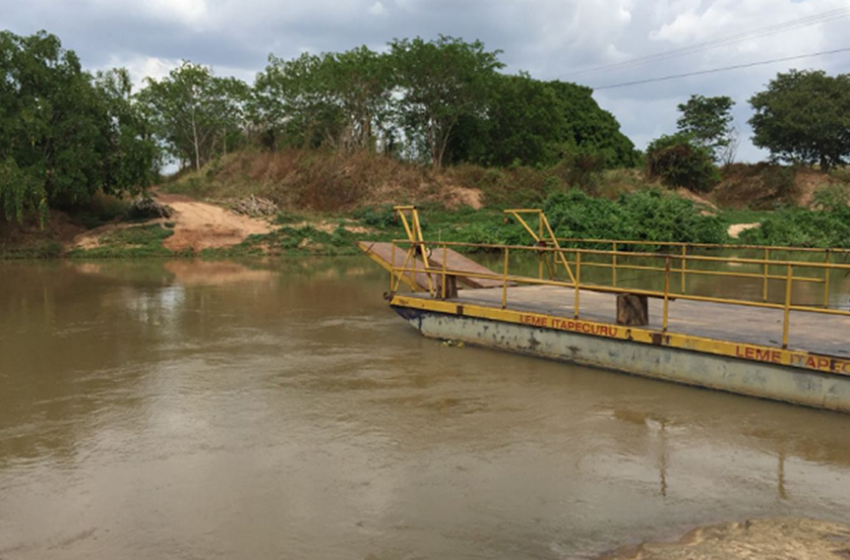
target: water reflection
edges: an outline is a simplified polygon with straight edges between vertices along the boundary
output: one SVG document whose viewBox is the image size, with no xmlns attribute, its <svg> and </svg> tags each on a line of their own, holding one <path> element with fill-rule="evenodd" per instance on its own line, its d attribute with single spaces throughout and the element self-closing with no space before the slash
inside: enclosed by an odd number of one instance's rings
<svg viewBox="0 0 850 560">
<path fill-rule="evenodd" d="M 556 558 L 589 556 L 623 543 L 670 537 L 693 525 L 757 515 L 797 515 L 843 520 L 850 497 L 850 417 L 471 348 L 450 348 L 422 338 L 393 315 L 380 296 L 386 286 L 385 274 L 361 258 L 256 262 L 2 263 L 0 271 L 0 557 L 27 558 L 205 557 L 436 558 Z"/>
</svg>

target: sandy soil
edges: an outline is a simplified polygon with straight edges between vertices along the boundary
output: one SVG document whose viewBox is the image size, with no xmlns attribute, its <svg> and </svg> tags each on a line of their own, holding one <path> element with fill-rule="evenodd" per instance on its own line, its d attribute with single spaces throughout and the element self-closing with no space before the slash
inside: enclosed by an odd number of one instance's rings
<svg viewBox="0 0 850 560">
<path fill-rule="evenodd" d="M 747 230 L 756 228 L 761 226 L 761 222 L 757 222 L 753 223 L 746 223 L 734 224 L 730 225 L 727 231 L 728 234 L 731 238 L 736 239 L 740 236 L 741 233 Z"/>
<path fill-rule="evenodd" d="M 645 543 L 635 547 L 628 547 L 602 557 L 606 560 L 769 560 L 778 559 L 817 560 L 850 560 L 850 525 L 805 519 L 776 518 L 772 519 L 760 519 L 728 523 L 698 528 L 684 536 L 678 543 Z"/>
<path fill-rule="evenodd" d="M 170 206 L 175 212 L 170 221 L 174 223 L 174 234 L 163 243 L 164 247 L 174 251 L 190 249 L 198 251 L 203 249 L 229 247 L 238 244 L 250 235 L 269 233 L 272 229 L 271 225 L 263 220 L 235 214 L 226 209 L 179 195 L 159 194 L 156 199 L 160 203 Z"/>
<path fill-rule="evenodd" d="M 273 228 L 267 221 L 236 214 L 224 208 L 195 200 L 187 196 L 167 194 L 156 194 L 156 198 L 159 203 L 170 206 L 174 211 L 174 215 L 168 219 L 151 220 L 147 223 L 170 222 L 174 224 L 174 234 L 163 242 L 164 247 L 173 251 L 181 251 L 187 249 L 198 251 L 209 248 L 223 248 L 239 244 L 250 235 L 269 233 Z M 110 224 L 82 233 L 73 239 L 72 246 L 85 249 L 97 248 L 101 236 L 115 230 L 134 226 L 139 224 Z"/>
</svg>

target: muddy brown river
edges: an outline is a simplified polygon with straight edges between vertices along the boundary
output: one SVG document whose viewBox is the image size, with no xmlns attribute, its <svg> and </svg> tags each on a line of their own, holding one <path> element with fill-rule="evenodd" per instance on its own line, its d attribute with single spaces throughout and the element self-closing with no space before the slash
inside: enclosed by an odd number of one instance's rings
<svg viewBox="0 0 850 560">
<path fill-rule="evenodd" d="M 425 339 L 397 318 L 380 297 L 389 284 L 384 273 L 365 258 L 236 262 L 0 263 L 0 559 L 330 559 L 538 559 L 589 558 L 625 544 L 676 538 L 696 525 L 776 515 L 850 521 L 850 417 L 486 350 L 453 347 Z"/>
</svg>

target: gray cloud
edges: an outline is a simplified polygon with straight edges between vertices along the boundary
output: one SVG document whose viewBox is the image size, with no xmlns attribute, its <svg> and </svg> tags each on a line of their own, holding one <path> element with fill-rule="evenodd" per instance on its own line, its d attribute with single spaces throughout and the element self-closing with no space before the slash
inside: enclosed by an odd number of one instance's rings
<svg viewBox="0 0 850 560">
<path fill-rule="evenodd" d="M 490 49 L 501 49 L 509 72 L 524 70 L 541 79 L 564 78 L 595 87 L 849 46 L 845 38 L 849 18 L 741 42 L 687 56 L 600 74 L 575 75 L 578 71 L 656 53 L 840 8 L 850 8 L 850 0 L 597 0 L 177 0 L 0 0 L 0 27 L 25 35 L 43 29 L 58 35 L 93 70 L 121 64 L 130 68 L 138 82 L 146 74 L 161 76 L 182 59 L 213 65 L 219 74 L 230 74 L 248 80 L 264 67 L 268 53 L 290 58 L 304 51 L 337 51 L 363 44 L 378 49 L 394 37 L 434 37 L 439 33 L 484 41 Z M 597 101 L 619 118 L 625 132 L 641 147 L 654 137 L 675 130 L 676 106 L 691 94 L 729 95 L 737 102 L 735 117 L 743 140 L 739 158 L 754 160 L 763 155 L 750 144 L 746 121 L 750 115 L 747 99 L 779 72 L 792 68 L 822 68 L 833 73 L 850 71 L 846 56 L 837 55 L 665 82 L 596 91 Z"/>
</svg>

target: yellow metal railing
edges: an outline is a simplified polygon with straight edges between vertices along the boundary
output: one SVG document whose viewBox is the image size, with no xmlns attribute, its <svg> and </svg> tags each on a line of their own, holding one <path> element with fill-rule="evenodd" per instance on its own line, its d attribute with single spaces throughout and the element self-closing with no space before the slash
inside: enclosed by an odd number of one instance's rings
<svg viewBox="0 0 850 560">
<path fill-rule="evenodd" d="M 667 332 L 669 321 L 669 302 L 674 299 L 780 310 L 783 314 L 782 348 L 788 348 L 791 312 L 807 312 L 850 317 L 850 311 L 829 308 L 830 274 L 839 270 L 850 276 L 850 265 L 831 262 L 831 255 L 850 252 L 844 249 L 819 249 L 737 245 L 723 245 L 613 240 L 557 239 L 544 213 L 538 210 L 507 210 L 535 240 L 535 246 L 479 244 L 439 241 L 430 243 L 423 238 L 417 210 L 412 207 L 396 207 L 409 239 L 392 241 L 391 293 L 398 289 L 404 275 L 409 275 L 411 289 L 417 290 L 416 274 L 423 274 L 427 280 L 424 289 L 433 297 L 448 299 L 448 279 L 454 277 L 494 280 L 501 284 L 501 305 L 504 310 L 508 305 L 509 285 L 541 285 L 571 288 L 574 293 L 574 318 L 580 318 L 581 290 L 615 294 L 632 294 L 663 299 L 662 330 Z M 763 284 L 762 301 L 689 293 L 687 279 L 688 275 L 761 279 Z M 502 272 L 483 273 L 447 268 L 448 249 L 503 252 Z M 618 282 L 618 270 L 656 271 L 664 274 L 664 290 L 624 287 Z M 796 305 L 791 301 L 794 282 L 824 284 L 824 305 Z M 533 254 L 539 258 L 538 278 L 510 273 L 512 255 Z M 695 255 L 688 252 L 689 248 L 714 249 L 755 249 L 763 252 L 765 258 L 749 258 Z M 813 253 L 821 252 L 827 256 L 823 262 L 778 260 L 770 258 L 779 251 Z M 582 280 L 582 268 L 610 268 L 612 272 L 610 285 Z M 678 249 L 667 253 L 623 251 L 618 247 L 631 245 L 656 245 Z M 782 302 L 769 302 L 767 285 L 771 280 L 784 282 L 784 297 Z M 758 273 L 688 267 L 694 265 L 721 267 L 752 265 L 762 271 Z M 560 242 L 611 245 L 612 249 L 584 249 L 560 246 Z M 442 250 L 441 266 L 431 266 L 429 246 Z M 395 266 L 396 250 L 406 251 L 402 267 Z M 801 269 L 823 271 L 822 276 L 800 276 Z M 537 231 L 524 219 L 529 215 L 538 215 Z M 559 280 L 556 274 L 558 263 L 567 273 L 567 279 Z M 680 289 L 673 291 L 670 280 L 677 276 L 680 280 Z M 658 264 L 627 264 L 629 259 L 640 259 Z M 784 274 L 771 274 L 771 267 L 782 267 Z M 549 278 L 543 278 L 544 263 L 549 272 Z M 439 288 L 435 285 L 434 278 L 440 278 Z"/>
<path fill-rule="evenodd" d="M 739 244 L 721 244 L 651 241 L 603 239 L 563 238 L 555 236 L 544 211 L 537 209 L 508 209 L 503 212 L 515 219 L 532 237 L 537 245 L 542 247 L 551 246 L 558 250 L 564 244 L 578 244 L 611 247 L 612 284 L 616 286 L 618 282 L 618 270 L 634 270 L 664 272 L 664 267 L 652 267 L 632 265 L 618 265 L 619 248 L 646 246 L 655 246 L 664 249 L 667 253 L 678 252 L 681 256 L 679 268 L 675 268 L 671 271 L 679 274 L 680 294 L 686 293 L 687 275 L 708 275 L 748 278 L 762 278 L 762 302 L 768 302 L 770 280 L 785 280 L 785 274 L 770 274 L 770 267 L 788 260 L 776 260 L 775 255 L 785 253 L 799 253 L 815 257 L 821 255 L 825 264 L 831 264 L 833 255 L 846 255 L 850 258 L 850 249 L 836 248 L 814 248 L 770 246 Z M 746 250 L 763 252 L 762 274 L 733 272 L 692 270 L 687 268 L 688 257 L 694 250 L 713 251 Z M 823 278 L 799 277 L 793 279 L 798 282 L 814 282 L 823 284 L 823 307 L 829 308 L 830 268 L 824 268 Z M 540 223 L 539 234 L 535 233 L 524 217 L 535 215 Z M 554 278 L 553 268 L 549 266 L 550 278 Z M 541 263 L 539 277 L 543 277 L 543 267 Z M 799 261 L 801 266 L 808 261 Z"/>
<path fill-rule="evenodd" d="M 795 275 L 795 269 L 808 268 L 830 271 L 843 271 L 850 275 L 850 265 L 799 261 L 770 261 L 742 258 L 610 251 L 587 249 L 515 246 L 445 242 L 424 242 L 443 251 L 443 266 L 433 267 L 425 263 L 425 268 L 392 267 L 391 274 L 394 278 L 409 273 L 423 273 L 429 276 L 442 278 L 440 291 L 428 287 L 425 291 L 434 297 L 447 298 L 447 278 L 460 277 L 495 280 L 502 284 L 502 309 L 507 308 L 509 301 L 509 285 L 542 285 L 569 288 L 574 291 L 574 316 L 579 319 L 581 295 L 582 290 L 616 294 L 633 294 L 663 299 L 662 330 L 666 332 L 668 326 L 669 302 L 674 299 L 690 301 L 737 305 L 778 310 L 783 311 L 783 334 L 782 347 L 787 349 L 790 326 L 790 312 L 805 312 L 845 316 L 850 317 L 850 311 L 820 306 L 794 304 L 791 299 L 794 282 L 825 282 L 821 279 Z M 683 268 L 672 266 L 675 261 L 699 263 L 782 266 L 787 273 L 780 277 L 784 282 L 785 296 L 783 302 L 755 301 L 745 299 L 692 294 L 671 290 L 671 280 Z M 588 262 L 587 257 L 610 257 L 656 259 L 663 261 L 663 266 L 640 268 L 664 271 L 664 290 L 624 287 L 582 280 L 582 271 L 589 267 L 612 266 L 608 263 Z M 549 253 L 574 269 L 574 280 L 562 280 L 530 277 L 511 273 L 511 255 L 540 252 Z M 501 273 L 488 274 L 447 268 L 445 256 L 448 249 L 502 251 L 504 264 Z M 700 270 L 701 274 L 727 276 L 744 274 L 719 271 Z M 393 241 L 401 247 L 411 245 L 409 240 Z"/>
</svg>

